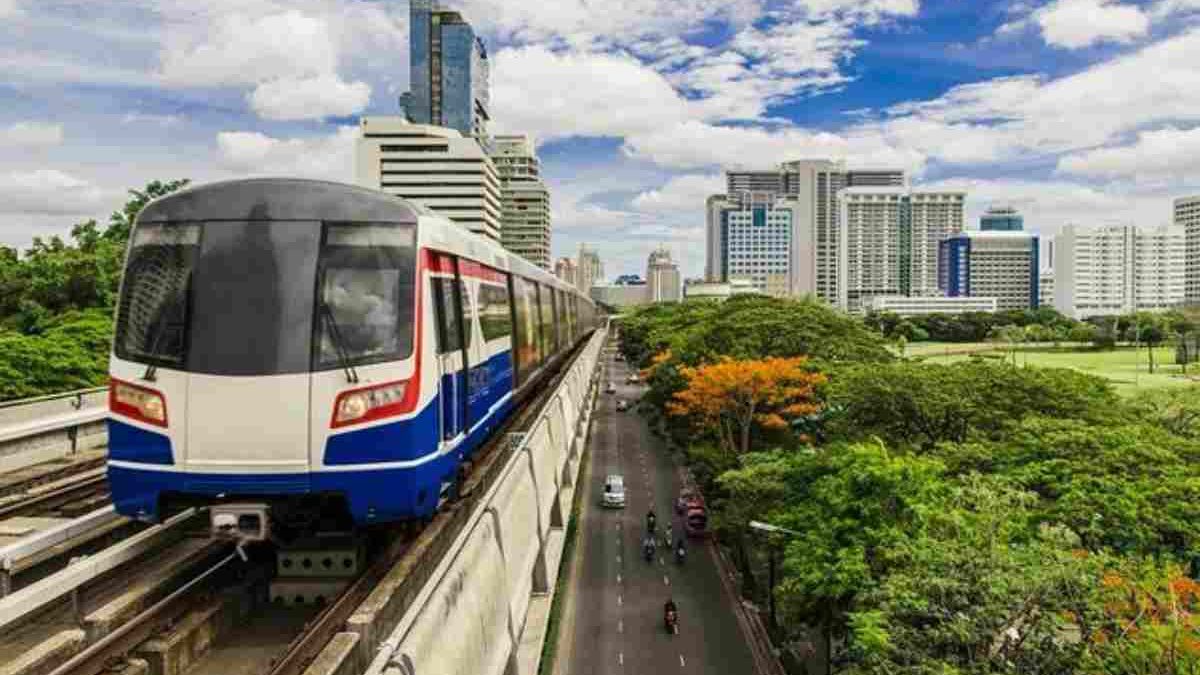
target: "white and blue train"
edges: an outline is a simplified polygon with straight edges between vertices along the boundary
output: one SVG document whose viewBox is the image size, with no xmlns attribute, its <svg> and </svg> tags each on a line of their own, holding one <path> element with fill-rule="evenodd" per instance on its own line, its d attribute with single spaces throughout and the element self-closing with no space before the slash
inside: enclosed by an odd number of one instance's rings
<svg viewBox="0 0 1200 675">
<path fill-rule="evenodd" d="M 186 506 L 201 505 L 232 514 L 229 527 L 266 532 L 266 519 L 297 530 L 418 519 L 431 515 L 459 480 L 460 468 L 555 364 L 592 331 L 596 317 L 593 303 L 576 289 L 494 243 L 424 209 L 377 191 L 335 183 L 288 179 L 236 180 L 191 188 L 150 202 L 140 214 L 131 236 L 120 294 L 111 364 L 108 475 L 114 504 L 125 515 L 152 522 Z"/>
</svg>

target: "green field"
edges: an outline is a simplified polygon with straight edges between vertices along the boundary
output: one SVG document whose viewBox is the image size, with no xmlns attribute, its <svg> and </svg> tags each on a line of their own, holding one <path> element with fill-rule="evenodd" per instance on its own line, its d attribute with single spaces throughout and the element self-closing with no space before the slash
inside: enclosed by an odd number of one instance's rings
<svg viewBox="0 0 1200 675">
<path fill-rule="evenodd" d="M 1148 373 L 1148 350 L 1123 347 L 1108 351 L 1063 347 L 1022 350 L 1016 351 L 1016 364 L 1070 368 L 1107 378 L 1112 381 L 1119 393 L 1129 396 L 1144 390 L 1169 387 L 1179 387 L 1200 383 L 1200 364 L 1193 364 L 1185 377 L 1180 367 L 1174 363 L 1175 351 L 1173 347 L 1160 347 L 1155 350 L 1155 374 Z M 1013 356 L 995 344 L 978 344 L 916 343 L 907 349 L 908 356 L 920 356 L 929 363 L 950 362 L 970 358 L 971 353 L 987 354 L 992 357 L 1003 356 L 1011 361 Z"/>
</svg>

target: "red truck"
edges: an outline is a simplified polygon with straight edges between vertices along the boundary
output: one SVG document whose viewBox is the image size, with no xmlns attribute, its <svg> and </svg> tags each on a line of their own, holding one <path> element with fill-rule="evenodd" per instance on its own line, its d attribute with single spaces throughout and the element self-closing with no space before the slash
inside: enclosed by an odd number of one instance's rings
<svg viewBox="0 0 1200 675">
<path fill-rule="evenodd" d="M 693 489 L 684 488 L 676 501 L 676 511 L 682 518 L 686 533 L 690 537 L 702 537 L 707 535 L 707 511 L 703 496 Z"/>
</svg>

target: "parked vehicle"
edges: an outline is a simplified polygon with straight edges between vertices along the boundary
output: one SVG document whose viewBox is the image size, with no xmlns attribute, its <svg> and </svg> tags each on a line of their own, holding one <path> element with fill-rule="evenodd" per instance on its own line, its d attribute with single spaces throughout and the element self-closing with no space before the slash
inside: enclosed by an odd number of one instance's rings
<svg viewBox="0 0 1200 675">
<path fill-rule="evenodd" d="M 618 400 L 616 407 L 617 411 L 627 411 L 629 408 L 629 402 L 625 400 Z"/>
</svg>

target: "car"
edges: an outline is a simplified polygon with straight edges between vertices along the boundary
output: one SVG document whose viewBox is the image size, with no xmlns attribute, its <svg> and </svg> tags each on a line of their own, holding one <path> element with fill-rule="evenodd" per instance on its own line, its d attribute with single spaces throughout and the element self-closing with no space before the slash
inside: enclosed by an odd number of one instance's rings
<svg viewBox="0 0 1200 675">
<path fill-rule="evenodd" d="M 629 402 L 625 400 L 618 400 L 616 407 L 617 411 L 625 411 L 629 409 Z"/>
<path fill-rule="evenodd" d="M 625 359 L 623 355 L 619 353 L 615 356 L 615 360 L 621 362 L 625 361 Z"/>
<path fill-rule="evenodd" d="M 616 388 L 614 384 L 610 382 L 607 386 L 606 391 L 606 393 L 612 394 L 616 392 Z"/>
<path fill-rule="evenodd" d="M 639 381 L 639 377 L 637 373 L 632 373 L 627 377 L 626 382 L 630 384 L 637 384 Z"/>
<path fill-rule="evenodd" d="M 602 505 L 606 507 L 619 508 L 624 508 L 626 501 L 624 484 L 622 475 L 617 474 L 607 475 L 604 486 L 604 493 L 602 499 Z"/>
</svg>

